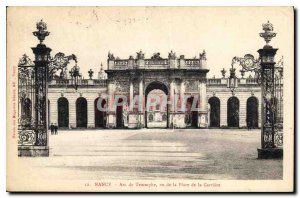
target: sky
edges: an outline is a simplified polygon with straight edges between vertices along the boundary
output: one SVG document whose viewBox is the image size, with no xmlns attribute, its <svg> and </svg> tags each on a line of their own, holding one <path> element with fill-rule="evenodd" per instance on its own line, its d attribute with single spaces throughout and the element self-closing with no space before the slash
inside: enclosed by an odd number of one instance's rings
<svg viewBox="0 0 300 198">
<path fill-rule="evenodd" d="M 215 7 L 84 7 L 22 7 L 9 7 L 7 17 L 7 41 L 8 47 L 7 54 L 9 59 L 7 67 L 17 64 L 20 57 L 25 53 L 33 59 L 32 48 L 39 42 L 31 33 L 36 30 L 36 22 L 42 19 L 47 23 L 50 34 L 46 39 L 44 43 L 52 49 L 51 56 L 61 51 L 67 55 L 74 54 L 78 57 L 78 64 L 84 77 L 88 78 L 88 70 L 93 68 L 95 76 L 102 64 L 105 70 L 107 66 L 107 55 L 109 51 L 122 59 L 127 59 L 131 55 L 136 56 L 136 52 L 142 50 L 145 54 L 146 58 L 150 58 L 155 52 L 159 52 L 163 58 L 167 58 L 169 53 L 172 49 L 178 56 L 183 54 L 187 58 L 199 57 L 199 53 L 205 50 L 207 55 L 207 64 L 210 71 L 207 77 L 221 77 L 220 71 L 223 67 L 228 71 L 231 66 L 231 61 L 234 56 L 241 57 L 249 53 L 258 58 L 257 50 L 263 47 L 265 43 L 263 39 L 258 36 L 262 30 L 262 24 L 269 20 L 274 26 L 274 31 L 278 34 L 271 42 L 272 46 L 279 49 L 276 56 L 277 61 L 284 55 L 285 66 L 293 66 L 293 13 L 290 7 Z"/>
</svg>

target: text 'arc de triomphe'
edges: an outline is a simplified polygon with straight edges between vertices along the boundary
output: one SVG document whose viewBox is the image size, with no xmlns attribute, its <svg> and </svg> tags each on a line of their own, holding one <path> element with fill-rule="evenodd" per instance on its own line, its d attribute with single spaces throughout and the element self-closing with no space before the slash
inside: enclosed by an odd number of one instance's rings
<svg viewBox="0 0 300 198">
<path fill-rule="evenodd" d="M 115 58 L 113 54 L 109 53 L 107 63 L 108 67 L 106 71 L 107 75 L 107 128 L 123 128 L 125 121 L 128 128 L 136 128 L 147 127 L 147 113 L 146 102 L 148 93 L 155 89 L 161 89 L 166 95 L 168 101 L 179 98 L 177 102 L 167 102 L 167 127 L 186 128 L 187 126 L 186 120 L 187 112 L 186 108 L 179 107 L 185 104 L 190 98 L 195 99 L 196 103 L 197 111 L 189 112 L 192 118 L 189 126 L 196 127 L 207 127 L 208 121 L 207 115 L 206 86 L 206 75 L 209 70 L 206 64 L 206 54 L 204 50 L 197 58 L 187 59 L 182 55 L 178 58 L 173 51 L 170 52 L 168 58 L 161 58 L 159 53 L 154 54 L 151 58 L 146 59 L 144 54 L 141 50 L 134 59 L 133 55 L 126 59 Z M 119 107 L 112 105 L 116 101 L 125 103 L 120 95 L 128 98 L 127 105 L 133 102 L 134 98 L 138 98 L 139 104 L 142 108 L 127 108 L 123 106 Z M 124 111 L 127 111 L 127 120 L 122 119 Z"/>
</svg>

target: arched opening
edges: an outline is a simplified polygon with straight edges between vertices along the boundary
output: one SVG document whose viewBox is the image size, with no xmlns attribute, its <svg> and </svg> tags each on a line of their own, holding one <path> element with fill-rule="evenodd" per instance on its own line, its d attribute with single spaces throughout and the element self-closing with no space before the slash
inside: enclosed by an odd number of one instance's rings
<svg viewBox="0 0 300 198">
<path fill-rule="evenodd" d="M 150 114 L 148 117 L 148 121 L 151 122 L 155 121 L 154 120 L 154 118 L 153 114 Z"/>
<path fill-rule="evenodd" d="M 63 127 L 69 127 L 69 104 L 68 100 L 64 97 L 62 97 L 58 99 L 58 127 L 62 128 Z"/>
<path fill-rule="evenodd" d="M 160 82 L 156 81 L 151 83 L 146 87 L 145 92 L 145 100 L 146 98 L 145 105 L 146 105 L 145 112 L 145 127 L 148 128 L 168 128 L 169 126 L 169 121 L 168 106 L 164 100 L 167 100 L 169 91 L 166 85 Z M 153 116 L 153 120 L 151 122 L 147 114 L 151 112 Z"/>
<path fill-rule="evenodd" d="M 258 101 L 256 97 L 253 96 L 247 99 L 247 114 L 246 119 L 248 129 L 249 128 L 258 128 Z"/>
<path fill-rule="evenodd" d="M 196 96 L 196 98 L 192 96 L 188 98 L 187 97 L 186 105 L 185 122 L 186 126 L 189 127 L 197 128 L 198 126 L 198 112 L 196 108 L 198 108 L 198 100 Z"/>
<path fill-rule="evenodd" d="M 76 100 L 76 124 L 77 128 L 87 128 L 87 100 L 85 98 L 81 97 Z"/>
<path fill-rule="evenodd" d="M 121 98 L 118 99 L 118 104 L 121 104 L 117 106 L 116 107 L 116 128 L 123 128 L 124 126 L 123 111 L 123 99 Z"/>
<path fill-rule="evenodd" d="M 220 127 L 220 102 L 219 98 L 218 98 L 214 96 L 215 97 L 211 97 L 208 101 L 208 102 L 210 106 L 210 127 Z"/>
<path fill-rule="evenodd" d="M 96 128 L 105 127 L 106 125 L 106 110 L 105 112 L 106 106 L 106 100 L 102 98 L 99 98 L 99 97 L 95 99 L 94 104 L 95 120 L 95 126 Z"/>
<path fill-rule="evenodd" d="M 24 98 L 26 99 L 21 99 L 21 105 L 22 103 L 21 112 L 21 116 L 24 123 L 25 128 L 26 127 L 30 127 L 31 126 L 32 116 L 32 103 L 30 99 L 28 98 Z"/>
<path fill-rule="evenodd" d="M 229 98 L 227 102 L 227 123 L 228 127 L 239 127 L 239 101 L 237 97 L 232 96 L 232 97 Z"/>
</svg>

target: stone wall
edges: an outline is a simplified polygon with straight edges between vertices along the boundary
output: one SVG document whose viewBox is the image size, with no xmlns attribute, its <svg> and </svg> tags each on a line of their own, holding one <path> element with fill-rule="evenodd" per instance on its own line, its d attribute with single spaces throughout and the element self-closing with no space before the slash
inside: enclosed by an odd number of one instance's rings
<svg viewBox="0 0 300 198">
<path fill-rule="evenodd" d="M 261 90 L 259 86 L 242 86 L 244 87 L 239 87 L 234 91 L 234 96 L 238 98 L 240 106 L 239 107 L 239 126 L 242 127 L 246 127 L 247 125 L 246 121 L 247 109 L 247 99 L 253 96 L 257 98 L 258 102 L 258 125 L 260 128 L 261 112 Z M 209 99 L 214 96 L 220 99 L 220 126 L 222 127 L 226 127 L 227 125 L 227 102 L 229 98 L 233 96 L 232 92 L 227 87 L 226 85 L 211 85 L 207 86 L 207 105 L 209 105 L 208 102 Z"/>
<path fill-rule="evenodd" d="M 76 100 L 81 97 L 85 98 L 87 101 L 87 123 L 88 121 L 87 127 L 90 128 L 94 128 L 95 126 L 95 121 L 94 102 L 101 94 L 106 92 L 106 88 L 104 87 L 91 87 L 87 88 L 87 87 L 83 88 L 79 87 L 76 91 L 74 88 L 70 88 L 50 87 L 49 90 L 48 98 L 50 102 L 50 123 L 58 123 L 58 100 L 60 97 L 64 97 L 68 100 L 69 106 L 69 128 L 76 128 Z"/>
<path fill-rule="evenodd" d="M 106 86 L 93 85 L 89 86 L 79 86 L 76 91 L 74 87 L 66 86 L 50 85 L 48 98 L 50 102 L 50 108 L 49 106 L 50 114 L 50 123 L 58 123 L 58 100 L 60 97 L 64 97 L 68 100 L 69 106 L 69 128 L 76 128 L 76 100 L 81 97 L 85 98 L 87 101 L 87 128 L 95 128 L 95 118 L 94 101 L 102 94 L 108 93 Z M 240 106 L 239 107 L 239 127 L 246 127 L 247 103 L 248 98 L 253 96 L 257 98 L 258 102 L 258 124 L 260 128 L 261 112 L 261 96 L 260 87 L 256 84 L 246 83 L 241 80 L 240 84 L 233 94 L 228 87 L 227 89 L 226 79 L 210 79 L 204 84 L 206 92 L 206 102 L 205 106 L 207 110 L 209 107 L 208 100 L 214 96 L 220 98 L 220 127 L 227 127 L 227 102 L 230 97 L 234 96 L 238 98 Z M 115 118 L 111 121 L 115 122 Z M 206 126 L 210 126 L 208 122 Z M 141 118 L 145 118 L 142 115 Z"/>
</svg>

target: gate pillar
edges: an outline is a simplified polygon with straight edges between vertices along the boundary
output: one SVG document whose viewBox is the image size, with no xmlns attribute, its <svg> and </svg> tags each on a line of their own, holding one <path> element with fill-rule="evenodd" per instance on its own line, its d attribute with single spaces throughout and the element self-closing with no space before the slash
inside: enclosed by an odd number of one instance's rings
<svg viewBox="0 0 300 198">
<path fill-rule="evenodd" d="M 49 156 L 48 137 L 48 75 L 48 66 L 50 59 L 50 55 L 51 49 L 47 47 L 43 42 L 46 36 L 50 34 L 47 30 L 47 24 L 41 20 L 41 21 L 37 23 L 37 31 L 33 32 L 34 36 L 38 38 L 40 42 L 36 47 L 32 48 L 35 58 L 34 65 L 30 65 L 22 64 L 22 62 L 19 63 L 19 94 L 20 102 L 25 100 L 21 98 L 31 96 L 32 106 L 31 116 L 29 120 L 24 116 L 24 112 L 19 113 L 20 119 L 18 129 L 18 134 L 19 138 L 18 143 L 18 156 Z M 27 75 L 22 75 L 23 71 L 28 71 Z M 23 106 L 27 104 L 22 103 Z"/>
<path fill-rule="evenodd" d="M 275 84 L 275 77 L 274 73 L 275 69 L 275 63 L 274 58 L 276 53 L 278 49 L 273 48 L 269 43 L 273 37 L 277 36 L 273 31 L 273 24 L 269 23 L 263 24 L 263 28 L 264 32 L 259 35 L 264 38 L 266 42 L 266 44 L 263 48 L 258 50 L 260 60 L 261 72 L 261 119 L 262 117 L 261 124 L 261 148 L 258 149 L 258 159 L 279 158 L 283 158 L 283 149 L 276 144 L 276 140 L 283 138 L 276 126 L 276 117 L 275 113 L 276 111 Z"/>
</svg>

